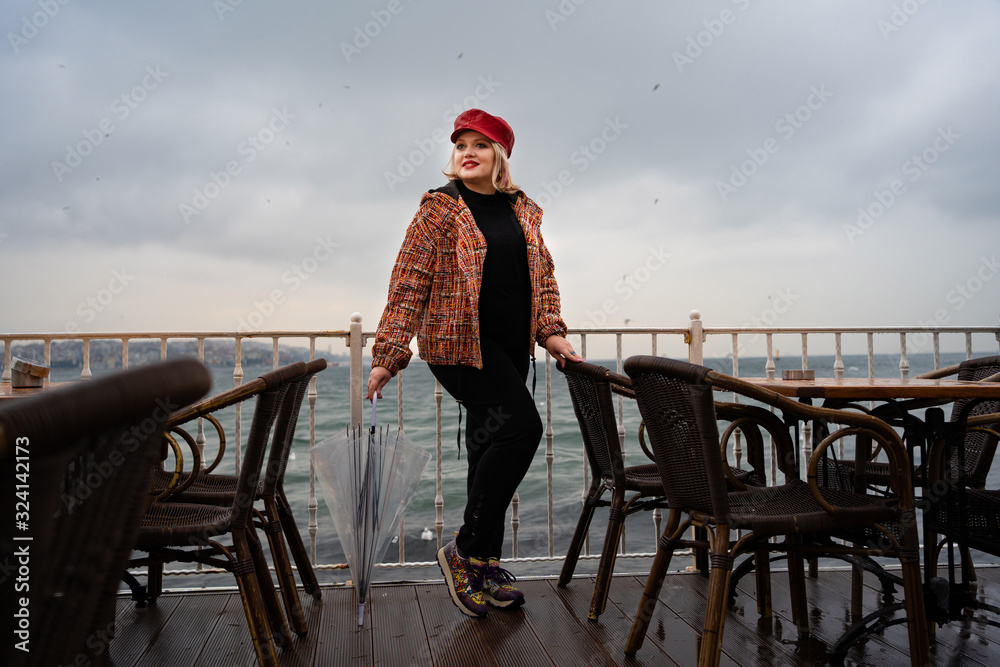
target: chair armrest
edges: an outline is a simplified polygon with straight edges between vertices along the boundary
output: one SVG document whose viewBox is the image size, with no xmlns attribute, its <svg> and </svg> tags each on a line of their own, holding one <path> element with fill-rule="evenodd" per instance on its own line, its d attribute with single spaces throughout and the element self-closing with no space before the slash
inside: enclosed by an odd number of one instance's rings
<svg viewBox="0 0 1000 667">
<path fill-rule="evenodd" d="M 912 470 L 909 457 L 901 438 L 891 426 L 881 419 L 870 415 L 843 410 L 813 406 L 799 402 L 767 389 L 709 370 L 705 378 L 716 388 L 745 396 L 779 409 L 785 414 L 804 420 L 815 420 L 863 430 L 874 440 L 881 444 L 889 459 L 890 486 L 899 499 L 899 510 L 908 511 L 913 510 Z M 814 469 L 817 454 L 826 448 L 817 447 L 806 470 Z M 841 429 L 822 441 L 836 440 L 845 435 Z M 813 492 L 818 492 L 818 486 Z"/>
<path fill-rule="evenodd" d="M 267 388 L 267 384 L 265 380 L 259 377 L 251 381 L 184 407 L 172 413 L 166 424 L 168 428 L 186 423 L 194 419 L 244 401 L 255 396 Z"/>
<path fill-rule="evenodd" d="M 227 442 L 225 432 L 220 422 L 211 414 L 207 414 L 203 417 L 210 422 L 215 428 L 219 439 L 218 450 L 215 458 L 211 464 L 205 467 L 204 471 L 207 473 L 213 472 L 223 459 Z"/>
<path fill-rule="evenodd" d="M 836 431 L 825 437 L 815 448 L 807 464 L 807 482 L 814 498 L 821 507 L 830 514 L 837 514 L 837 507 L 829 503 L 822 494 L 818 482 L 818 462 L 825 454 L 826 449 L 842 438 L 850 436 L 870 437 L 889 453 L 896 447 L 896 454 L 902 454 L 906 462 L 906 469 L 901 470 L 890 464 L 890 487 L 895 495 L 900 498 L 899 506 L 901 510 L 913 509 L 912 472 L 901 440 L 886 439 L 880 429 L 875 429 L 862 426 L 847 426 Z"/>
<path fill-rule="evenodd" d="M 655 458 L 653 454 L 646 443 L 644 435 L 645 431 L 645 421 L 640 421 L 638 432 L 638 439 L 641 449 L 650 461 L 655 463 Z"/>
<path fill-rule="evenodd" d="M 988 414 L 975 415 L 967 417 L 966 422 L 969 427 L 977 427 L 984 426 L 988 427 L 996 424 L 1000 424 L 1000 413 L 986 413 Z"/>
<path fill-rule="evenodd" d="M 933 437 L 928 458 L 928 486 L 943 480 L 950 484 L 958 481 L 953 479 L 946 479 L 945 472 L 950 467 L 947 461 L 947 454 L 949 441 L 948 437 Z M 1000 440 L 1000 413 L 988 413 L 984 414 L 967 416 L 964 421 L 965 427 L 961 434 L 963 439 L 971 432 L 981 432 Z M 933 421 L 932 428 L 936 426 L 942 428 L 956 428 L 956 422 L 944 422 L 939 410 L 935 420 L 929 419 L 929 423 Z M 958 434 L 954 432 L 950 434 L 953 439 L 958 438 Z M 978 483 L 974 482 L 969 486 L 977 488 Z"/>
<path fill-rule="evenodd" d="M 752 467 L 760 483 L 766 483 L 766 464 L 763 453 L 763 439 L 761 428 L 769 434 L 776 451 L 776 459 L 778 467 L 787 479 L 798 479 L 794 447 L 786 425 L 777 415 L 758 406 L 716 401 L 715 408 L 717 418 L 731 423 L 720 437 L 723 459 L 727 464 L 726 474 L 731 483 L 735 481 L 728 467 L 727 444 L 732 433 L 739 428 L 747 438 L 748 461 Z M 734 484 L 739 488 L 740 484 Z"/>
<path fill-rule="evenodd" d="M 175 465 L 172 478 L 165 489 L 155 498 L 155 502 L 161 502 L 173 495 L 181 493 L 193 482 L 200 471 L 201 465 L 201 454 L 193 437 L 183 429 L 178 427 L 173 427 L 164 433 L 166 440 L 174 454 Z M 182 436 L 192 453 L 192 471 L 182 483 L 181 481 L 184 471 L 184 460 L 182 448 L 171 433 L 176 433 Z"/>
<path fill-rule="evenodd" d="M 950 366 L 930 371 L 916 376 L 917 379 L 939 379 L 957 374 L 960 369 L 960 364 L 955 364 Z"/>
</svg>

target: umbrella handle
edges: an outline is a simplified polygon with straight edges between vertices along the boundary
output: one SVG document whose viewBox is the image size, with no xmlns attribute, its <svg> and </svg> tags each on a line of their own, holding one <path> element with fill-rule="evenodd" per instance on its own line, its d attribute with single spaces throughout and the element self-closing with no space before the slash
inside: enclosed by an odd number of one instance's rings
<svg viewBox="0 0 1000 667">
<path fill-rule="evenodd" d="M 371 417 L 370 430 L 370 434 L 374 434 L 375 430 L 376 422 L 376 412 L 377 392 L 373 392 L 371 400 L 372 404 Z"/>
</svg>

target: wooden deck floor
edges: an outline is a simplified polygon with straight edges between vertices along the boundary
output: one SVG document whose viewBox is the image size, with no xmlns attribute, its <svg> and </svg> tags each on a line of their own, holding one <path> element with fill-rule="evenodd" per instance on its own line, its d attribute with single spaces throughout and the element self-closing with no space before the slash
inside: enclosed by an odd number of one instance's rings
<svg viewBox="0 0 1000 667">
<path fill-rule="evenodd" d="M 696 636 L 701 626 L 708 580 L 696 574 L 676 574 L 667 577 L 645 644 L 634 660 L 624 656 L 623 648 L 644 583 L 643 577 L 615 576 L 606 613 L 595 623 L 587 620 L 593 578 L 578 578 L 565 589 L 556 588 L 554 578 L 519 581 L 528 603 L 517 611 L 492 610 L 486 619 L 469 619 L 453 608 L 443 583 L 377 585 L 373 590 L 363 631 L 356 627 L 356 604 L 353 589 L 338 587 L 324 589 L 321 603 L 301 594 L 310 630 L 307 636 L 295 640 L 293 649 L 281 652 L 282 666 L 361 665 L 565 665 L 573 667 L 607 665 L 695 665 Z M 111 646 L 110 664 L 119 667 L 138 665 L 255 665 L 239 595 L 233 591 L 165 595 L 149 608 L 137 609 L 128 597 L 119 599 L 116 637 Z M 798 642 L 788 609 L 787 579 L 778 571 L 773 576 L 774 619 L 759 621 L 754 603 L 752 577 L 748 577 L 726 619 L 722 665 L 827 665 L 826 650 L 849 625 L 849 572 L 824 571 L 807 583 L 813 636 Z M 931 658 L 936 665 L 1000 665 L 1000 629 L 971 620 L 951 623 L 937 630 Z M 908 665 L 905 630 L 898 625 L 853 647 L 847 665 Z M 979 599 L 1000 606 L 1000 567 L 979 569 Z M 870 607 L 877 598 L 874 588 L 865 595 Z"/>
</svg>

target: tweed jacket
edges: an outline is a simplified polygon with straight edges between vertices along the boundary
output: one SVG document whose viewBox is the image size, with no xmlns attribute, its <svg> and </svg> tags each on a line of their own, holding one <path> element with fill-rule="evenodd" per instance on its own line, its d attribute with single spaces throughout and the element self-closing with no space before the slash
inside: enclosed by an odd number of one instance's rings
<svg viewBox="0 0 1000 667">
<path fill-rule="evenodd" d="M 445 365 L 466 365 L 482 369 L 478 305 L 487 244 L 454 181 L 445 186 L 424 194 L 419 209 L 407 230 L 391 275 L 387 303 L 379 324 L 373 349 L 373 367 L 383 366 L 394 375 L 408 364 L 411 356 L 410 342 L 416 333 L 420 358 L 427 362 Z M 543 345 L 546 338 L 554 334 L 565 335 L 567 328 L 560 316 L 560 300 L 551 257 L 540 234 L 542 210 L 521 191 L 510 195 L 515 215 L 525 235 L 531 291 L 530 337 L 525 342 L 525 351 L 533 357 L 535 341 Z"/>
</svg>

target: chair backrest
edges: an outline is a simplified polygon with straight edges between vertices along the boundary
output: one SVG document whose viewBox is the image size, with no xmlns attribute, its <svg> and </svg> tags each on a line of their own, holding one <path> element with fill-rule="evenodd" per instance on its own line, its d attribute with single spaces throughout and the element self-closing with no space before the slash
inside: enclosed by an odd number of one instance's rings
<svg viewBox="0 0 1000 667">
<path fill-rule="evenodd" d="M 0 563 L 16 562 L 15 554 L 23 548 L 30 556 L 30 608 L 30 654 L 13 651 L 15 633 L 9 632 L 0 652 L 0 664 L 16 664 L 27 655 L 28 665 L 81 664 L 80 656 L 91 662 L 105 655 L 115 618 L 116 596 L 146 504 L 153 467 L 160 459 L 165 424 L 172 411 L 205 395 L 211 384 L 211 376 L 201 363 L 187 358 L 126 370 L 28 398 L 5 401 L 0 410 L 0 487 L 4 498 L 15 498 L 16 472 L 23 471 L 26 484 L 30 473 L 30 498 L 25 491 L 25 507 L 30 502 L 30 517 L 25 527 L 15 526 L 13 508 L 0 520 L 6 536 L 32 537 L 31 541 L 11 541 L 5 536 L 0 551 Z M 4 595 L 1 606 L 4 619 L 14 619 L 16 595 Z"/>
<path fill-rule="evenodd" d="M 611 373 L 607 368 L 586 362 L 567 362 L 564 368 L 557 363 L 555 367 L 565 375 L 575 415 L 579 424 L 584 447 L 593 476 L 624 487 L 624 467 L 622 451 L 616 420 L 610 381 Z M 619 377 L 621 382 L 628 382 L 627 378 Z"/>
<path fill-rule="evenodd" d="M 680 361 L 641 354 L 625 360 L 624 368 L 630 379 L 658 469 L 662 479 L 670 507 L 713 515 L 719 523 L 729 523 L 729 509 L 726 480 L 720 448 L 712 384 L 706 379 L 710 369 Z"/>
<path fill-rule="evenodd" d="M 986 481 L 997 447 L 997 437 L 980 431 L 967 432 L 964 443 L 965 470 L 968 477 L 967 484 L 974 488 L 984 488 Z M 958 380 L 981 381 L 1000 372 L 1000 356 L 992 356 L 963 361 L 959 366 Z M 1000 400 L 984 400 L 969 408 L 970 399 L 959 399 L 954 402 L 951 415 L 952 422 L 963 417 L 1000 412 Z M 952 474 L 957 476 L 959 462 L 957 450 L 952 450 L 950 457 L 950 467 Z"/>
<path fill-rule="evenodd" d="M 266 388 L 258 394 L 238 478 L 237 489 L 234 499 L 233 526 L 243 527 L 248 519 L 253 507 L 262 470 L 267 442 L 281 405 L 288 391 L 306 372 L 305 362 L 298 361 L 263 375 L 259 378 L 264 381 Z"/>
<path fill-rule="evenodd" d="M 273 495 L 282 484 L 302 402 L 310 384 L 316 374 L 324 370 L 328 365 L 325 359 L 319 358 L 305 364 L 305 374 L 290 386 L 279 408 L 274 428 L 268 462 L 264 472 L 264 495 Z"/>
</svg>

